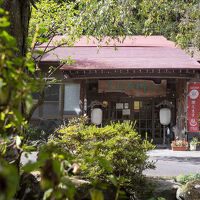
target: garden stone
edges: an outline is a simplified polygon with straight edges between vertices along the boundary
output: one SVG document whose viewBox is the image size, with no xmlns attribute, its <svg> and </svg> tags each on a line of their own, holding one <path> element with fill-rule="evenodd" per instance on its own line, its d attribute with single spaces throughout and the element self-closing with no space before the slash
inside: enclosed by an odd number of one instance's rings
<svg viewBox="0 0 200 200">
<path fill-rule="evenodd" d="M 177 193 L 176 195 L 178 200 L 199 200 L 200 198 L 200 180 L 196 180 L 194 181 L 189 182 L 181 187 L 179 187 L 178 191 L 177 189 Z"/>
<path fill-rule="evenodd" d="M 180 184 L 176 183 L 171 179 L 156 179 L 158 180 L 153 179 L 152 182 L 153 180 L 154 187 L 153 194 L 154 198 L 162 197 L 166 199 L 167 200 L 176 200 L 176 194 L 178 187 L 179 189 Z"/>
<path fill-rule="evenodd" d="M 75 176 L 74 177 L 70 177 L 70 179 L 74 185 L 75 185 L 76 189 L 75 199 L 78 200 L 90 200 L 89 189 L 92 187 L 90 182 L 88 181 L 83 180 L 79 177 Z"/>
<path fill-rule="evenodd" d="M 75 177 L 70 177 L 70 180 L 75 184 L 76 190 L 75 199 L 78 200 L 91 200 L 90 194 L 90 190 L 94 187 L 93 186 L 89 181 L 81 180 L 80 177 L 79 177 L 73 176 Z M 115 199 L 117 188 L 112 185 L 106 185 L 104 184 L 103 188 L 98 190 L 102 191 L 104 198 L 104 200 L 108 200 Z"/>
<path fill-rule="evenodd" d="M 40 173 L 38 172 L 34 172 L 34 173 L 27 174 L 29 173 L 23 173 L 20 178 L 20 189 L 17 194 L 17 198 L 21 200 L 41 200 L 43 196 L 43 192 L 40 187 Z"/>
</svg>

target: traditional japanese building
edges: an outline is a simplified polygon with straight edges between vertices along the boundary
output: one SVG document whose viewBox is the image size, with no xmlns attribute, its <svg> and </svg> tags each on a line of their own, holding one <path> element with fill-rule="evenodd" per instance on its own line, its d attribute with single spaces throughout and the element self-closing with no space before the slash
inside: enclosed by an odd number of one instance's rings
<svg viewBox="0 0 200 200">
<path fill-rule="evenodd" d="M 139 133 L 144 137 L 146 133 L 157 143 L 161 143 L 163 139 L 163 127 L 160 123 L 159 113 L 161 108 L 166 107 L 171 110 L 171 116 L 170 123 L 167 127 L 170 129 L 177 124 L 177 131 L 187 132 L 187 100 L 188 95 L 187 85 L 192 82 L 199 82 L 200 64 L 183 50 L 175 46 L 174 42 L 169 41 L 162 36 L 150 36 L 145 38 L 144 36 L 132 36 L 125 39 L 123 43 L 111 40 L 108 44 L 106 41 L 101 43 L 101 47 L 97 49 L 98 43 L 93 37 L 89 41 L 84 37 L 72 47 L 60 47 L 54 50 L 54 52 L 43 57 L 39 66 L 45 73 L 51 65 L 55 66 L 59 66 L 59 59 L 68 59 L 69 57 L 75 62 L 68 65 L 63 65 L 58 72 L 53 74 L 59 82 L 46 89 L 46 96 L 44 104 L 34 112 L 33 119 L 64 119 L 86 113 L 90 118 L 92 110 L 96 107 L 101 108 L 102 112 L 102 125 L 108 124 L 111 121 L 119 121 L 124 122 L 128 120 L 136 122 L 135 126 Z"/>
</svg>

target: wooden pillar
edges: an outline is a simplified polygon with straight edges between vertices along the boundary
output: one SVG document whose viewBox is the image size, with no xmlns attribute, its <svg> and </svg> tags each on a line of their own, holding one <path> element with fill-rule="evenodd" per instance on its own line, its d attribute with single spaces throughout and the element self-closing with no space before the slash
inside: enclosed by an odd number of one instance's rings
<svg viewBox="0 0 200 200">
<path fill-rule="evenodd" d="M 155 126 L 156 122 L 155 117 L 155 100 L 153 97 L 152 102 L 152 138 L 155 139 Z"/>
<path fill-rule="evenodd" d="M 183 139 L 185 138 L 186 124 L 186 111 L 187 107 L 186 102 L 186 89 L 187 84 L 186 80 L 180 79 L 178 81 L 177 87 L 177 91 L 176 108 L 176 127 L 175 140 L 178 136 L 178 139 Z"/>
<path fill-rule="evenodd" d="M 86 81 L 84 80 L 82 80 L 80 84 L 80 107 L 81 111 L 80 115 L 83 115 L 84 113 L 84 98 L 86 98 L 87 100 L 86 93 Z"/>
<path fill-rule="evenodd" d="M 61 119 L 63 119 L 64 113 L 64 103 L 65 89 L 65 84 L 64 81 L 61 85 L 61 103 L 60 101 L 61 105 L 60 104 L 61 108 L 60 113 Z"/>
</svg>

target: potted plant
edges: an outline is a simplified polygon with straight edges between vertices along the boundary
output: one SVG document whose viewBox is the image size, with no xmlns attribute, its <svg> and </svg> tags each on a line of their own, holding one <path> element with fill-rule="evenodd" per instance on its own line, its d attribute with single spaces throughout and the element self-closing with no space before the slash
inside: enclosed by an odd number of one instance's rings
<svg viewBox="0 0 200 200">
<path fill-rule="evenodd" d="M 188 142 L 184 140 L 174 140 L 176 141 L 172 141 L 171 146 L 173 151 L 186 151 L 188 147 Z"/>
<path fill-rule="evenodd" d="M 190 142 L 190 149 L 191 151 L 195 151 L 198 143 L 199 143 L 198 140 L 198 138 L 197 137 L 193 137 L 193 138 Z"/>
</svg>

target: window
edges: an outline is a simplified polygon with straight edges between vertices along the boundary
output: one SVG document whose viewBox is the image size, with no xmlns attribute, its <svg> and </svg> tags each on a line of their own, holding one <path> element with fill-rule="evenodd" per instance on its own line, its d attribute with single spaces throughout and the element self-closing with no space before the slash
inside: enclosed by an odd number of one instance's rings
<svg viewBox="0 0 200 200">
<path fill-rule="evenodd" d="M 60 116 L 61 110 L 61 89 L 60 84 L 50 84 L 46 86 L 45 91 L 45 98 L 43 104 L 38 108 L 37 108 L 33 114 L 33 118 L 41 117 L 48 118 L 56 118 Z M 38 93 L 35 92 L 31 94 L 33 98 L 35 102 L 39 97 Z"/>
<path fill-rule="evenodd" d="M 36 110 L 33 115 L 33 118 L 39 118 L 37 117 L 46 118 L 57 118 L 62 117 L 61 114 L 68 115 L 79 115 L 80 111 L 81 111 L 79 103 L 80 101 L 80 84 L 78 83 L 72 83 L 72 82 L 64 85 L 64 94 L 61 94 L 62 90 L 61 84 L 52 84 L 48 85 L 45 89 L 45 99 L 42 105 L 38 108 Z M 33 99 L 36 100 L 38 99 L 38 95 L 37 93 L 33 93 Z M 60 97 L 64 97 L 63 101 Z M 61 110 L 62 109 L 64 105 L 64 110 Z"/>
<path fill-rule="evenodd" d="M 45 117 L 55 116 L 59 116 L 60 114 L 60 107 L 61 109 L 60 102 L 60 85 L 58 84 L 49 84 L 45 90 L 45 99 L 44 103 L 42 107 L 42 115 Z"/>
<path fill-rule="evenodd" d="M 65 91 L 64 100 L 64 114 L 69 115 L 77 115 L 79 114 L 81 110 L 80 109 L 79 100 L 80 102 L 80 84 L 78 83 L 68 83 L 65 85 L 65 89 L 64 93 Z"/>
</svg>

